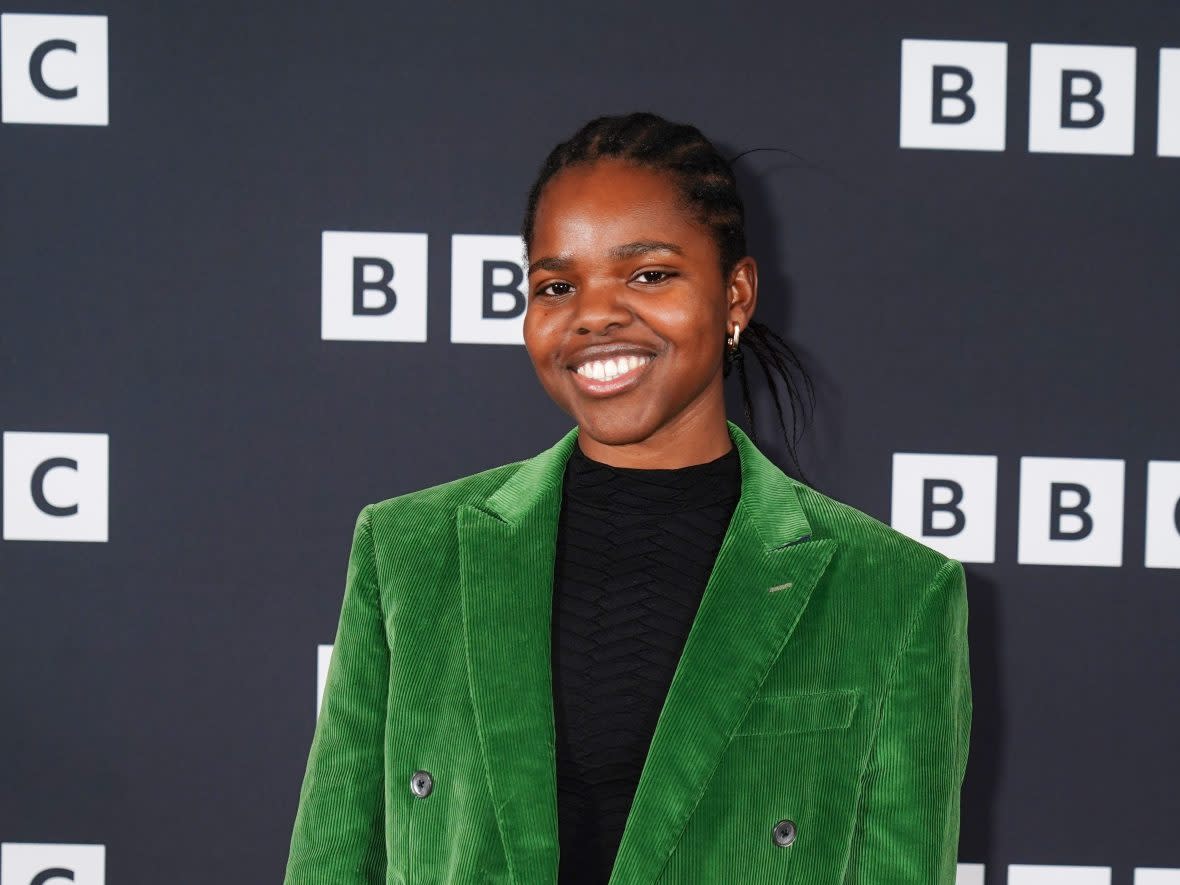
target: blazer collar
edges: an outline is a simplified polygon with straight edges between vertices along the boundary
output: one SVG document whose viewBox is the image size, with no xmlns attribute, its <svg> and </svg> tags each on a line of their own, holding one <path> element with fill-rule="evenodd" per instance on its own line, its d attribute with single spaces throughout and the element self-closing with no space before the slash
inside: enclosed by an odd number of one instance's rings
<svg viewBox="0 0 1180 885">
<path fill-rule="evenodd" d="M 656 881 L 738 725 L 773 663 L 781 653 L 839 542 L 830 538 L 815 538 L 795 492 L 797 485 L 762 454 L 736 424 L 727 424 L 741 461 L 742 489 L 659 715 L 612 872 L 610 885 L 649 885 Z M 551 629 L 554 558 L 564 467 L 578 436 L 576 427 L 548 449 L 520 463 L 503 484 L 479 504 L 462 505 L 456 514 L 467 676 L 492 803 L 514 883 L 553 883 L 558 871 L 558 849 L 551 652 Z"/>
<path fill-rule="evenodd" d="M 785 474 L 761 452 L 736 423 L 727 421 L 730 436 L 739 453 L 742 488 L 738 506 L 752 522 L 767 550 L 795 542 L 811 534 L 811 527 L 799 503 L 795 488 L 796 482 Z M 552 505 L 555 494 L 559 501 L 566 463 L 577 441 L 579 429 L 575 426 L 549 448 L 526 460 L 485 502 L 484 509 L 510 524 L 517 525 L 530 513 L 547 504 Z"/>
</svg>

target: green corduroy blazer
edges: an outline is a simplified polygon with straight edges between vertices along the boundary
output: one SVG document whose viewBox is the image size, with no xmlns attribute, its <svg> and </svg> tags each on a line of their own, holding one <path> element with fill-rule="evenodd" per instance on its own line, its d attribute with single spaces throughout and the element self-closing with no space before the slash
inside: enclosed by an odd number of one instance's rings
<svg viewBox="0 0 1180 885">
<path fill-rule="evenodd" d="M 796 885 L 953 885 L 956 870 L 960 800 L 972 714 L 963 565 L 782 473 L 732 421 L 728 429 L 740 455 L 742 489 L 654 731 L 609 885 L 792 883 Z M 342 883 L 554 883 L 558 862 L 550 629 L 553 565 L 564 466 L 577 438 L 577 427 L 535 457 L 365 506 L 357 517 L 333 652 L 299 797 L 284 880 L 287 885 Z M 434 785 L 424 797 L 411 790 L 411 777 L 429 771 Z M 784 819 L 795 824 L 793 842 L 781 847 L 773 832 Z"/>
</svg>

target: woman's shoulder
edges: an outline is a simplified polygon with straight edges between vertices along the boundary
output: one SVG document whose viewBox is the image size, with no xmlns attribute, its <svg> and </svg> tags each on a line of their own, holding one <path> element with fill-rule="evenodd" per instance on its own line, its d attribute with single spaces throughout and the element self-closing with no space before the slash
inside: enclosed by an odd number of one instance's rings
<svg viewBox="0 0 1180 885">
<path fill-rule="evenodd" d="M 452 511 L 467 503 L 473 503 L 485 499 L 528 459 L 522 459 L 489 468 L 453 479 L 373 502 L 366 507 L 372 517 L 387 518 L 394 516 L 401 518 L 443 510 Z"/>
<path fill-rule="evenodd" d="M 892 572 L 899 577 L 914 578 L 921 576 L 931 577 L 959 563 L 940 551 L 902 532 L 863 510 L 821 492 L 792 478 L 800 505 L 812 526 L 814 536 L 835 538 L 839 543 L 845 557 L 852 557 L 871 567 Z"/>
<path fill-rule="evenodd" d="M 895 615 L 881 623 L 909 624 L 917 611 L 932 608 L 963 624 L 967 607 L 966 574 L 961 562 L 909 536 L 862 510 L 792 479 L 800 505 L 811 526 L 813 537 L 835 539 L 837 546 L 831 574 L 852 606 L 859 610 Z"/>
<path fill-rule="evenodd" d="M 466 505 L 484 506 L 496 500 L 497 492 L 502 497 L 507 489 L 512 489 L 512 497 L 527 502 L 537 490 L 547 488 L 564 467 L 565 460 L 574 444 L 577 431 L 575 427 L 542 452 L 477 472 L 369 504 L 365 509 L 372 519 L 414 525 L 446 525 Z"/>
</svg>

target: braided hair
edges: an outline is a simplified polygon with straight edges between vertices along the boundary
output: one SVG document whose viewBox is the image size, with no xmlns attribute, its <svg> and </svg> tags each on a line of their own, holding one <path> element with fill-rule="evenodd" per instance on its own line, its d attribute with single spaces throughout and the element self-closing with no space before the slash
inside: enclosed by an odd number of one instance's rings
<svg viewBox="0 0 1180 885">
<path fill-rule="evenodd" d="M 737 262 L 747 254 L 743 205 L 730 164 L 701 132 L 692 125 L 673 123 L 653 113 L 637 112 L 624 115 L 598 117 L 585 124 L 571 138 L 555 146 L 546 159 L 530 191 L 521 233 L 527 253 L 531 249 L 536 208 L 545 185 L 562 169 L 607 158 L 624 160 L 640 167 L 672 174 L 684 200 L 694 210 L 698 221 L 710 229 L 718 247 L 722 277 L 726 279 Z M 814 388 L 808 373 L 782 337 L 763 323 L 753 320 L 741 331 L 737 348 L 726 348 L 722 375 L 727 378 L 736 366 L 744 410 L 754 443 L 759 442 L 743 351 L 750 351 L 766 377 L 786 446 L 801 479 L 807 481 L 799 463 L 797 445 L 806 425 L 808 411 L 814 408 Z M 776 377 L 787 391 L 794 433 L 788 432 Z M 792 376 L 797 371 L 803 386 Z"/>
</svg>

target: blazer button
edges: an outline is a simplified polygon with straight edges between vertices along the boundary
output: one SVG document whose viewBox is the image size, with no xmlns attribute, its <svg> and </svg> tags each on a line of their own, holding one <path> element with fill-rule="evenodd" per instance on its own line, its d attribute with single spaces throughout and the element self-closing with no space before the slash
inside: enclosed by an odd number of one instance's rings
<svg viewBox="0 0 1180 885">
<path fill-rule="evenodd" d="M 797 831 L 795 823 L 788 818 L 777 823 L 773 830 L 773 839 L 776 845 L 783 847 L 791 845 L 795 840 Z"/>
<path fill-rule="evenodd" d="M 416 797 L 423 798 L 429 795 L 432 790 L 433 784 L 433 780 L 432 776 L 428 771 L 422 770 L 418 770 L 412 775 L 411 782 L 411 789 Z"/>
</svg>

